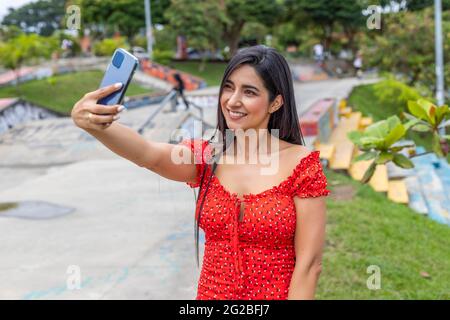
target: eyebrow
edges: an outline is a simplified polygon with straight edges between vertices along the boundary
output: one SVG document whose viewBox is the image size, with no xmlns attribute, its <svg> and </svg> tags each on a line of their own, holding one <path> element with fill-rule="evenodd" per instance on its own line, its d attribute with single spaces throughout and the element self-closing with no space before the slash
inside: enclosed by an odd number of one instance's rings
<svg viewBox="0 0 450 320">
<path fill-rule="evenodd" d="M 259 92 L 259 89 L 251 85 L 245 84 L 241 87 L 246 88 L 253 89 Z M 230 80 L 226 80 L 225 84 L 226 83 L 231 83 L 233 85 L 235 84 Z"/>
</svg>

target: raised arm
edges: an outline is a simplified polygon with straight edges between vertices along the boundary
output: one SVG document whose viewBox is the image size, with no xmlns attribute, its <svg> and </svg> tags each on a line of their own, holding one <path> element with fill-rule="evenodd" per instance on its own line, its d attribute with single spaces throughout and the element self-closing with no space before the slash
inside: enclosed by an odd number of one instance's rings
<svg viewBox="0 0 450 320">
<path fill-rule="evenodd" d="M 113 152 L 122 157 L 131 161 L 141 167 L 144 167 L 166 178 L 177 181 L 186 182 L 192 182 L 196 180 L 196 168 L 194 162 L 194 155 L 188 147 L 180 145 L 175 145 L 150 141 L 145 139 L 132 129 L 116 122 L 117 118 L 113 118 L 120 113 L 119 105 L 108 106 L 97 104 L 98 99 L 107 96 L 121 87 L 112 85 L 107 87 L 88 93 L 74 105 L 71 114 L 72 119 L 75 125 L 84 130 L 93 136 Z M 172 160 L 172 154 L 186 153 L 186 157 L 191 159 L 190 163 L 184 164 L 178 164 Z"/>
</svg>

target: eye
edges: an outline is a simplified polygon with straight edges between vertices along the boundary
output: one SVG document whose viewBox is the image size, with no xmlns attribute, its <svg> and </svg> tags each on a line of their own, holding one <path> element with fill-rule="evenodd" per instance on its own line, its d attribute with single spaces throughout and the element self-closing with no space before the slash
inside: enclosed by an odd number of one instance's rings
<svg viewBox="0 0 450 320">
<path fill-rule="evenodd" d="M 254 92 L 250 90 L 246 90 L 246 92 L 245 90 L 246 94 L 255 95 L 255 93 Z"/>
</svg>

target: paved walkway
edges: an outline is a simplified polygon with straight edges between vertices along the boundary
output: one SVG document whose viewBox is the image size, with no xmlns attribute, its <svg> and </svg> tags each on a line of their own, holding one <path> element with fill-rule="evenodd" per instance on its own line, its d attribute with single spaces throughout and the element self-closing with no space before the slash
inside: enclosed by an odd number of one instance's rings
<svg viewBox="0 0 450 320">
<path fill-rule="evenodd" d="M 0 202 L 31 200 L 45 201 L 75 209 L 73 213 L 60 218 L 45 220 L 30 220 L 6 217 L 0 218 L 0 231 L 2 238 L 0 277 L 0 299 L 103 299 L 107 298 L 122 299 L 195 299 L 195 286 L 198 275 L 194 259 L 193 224 L 194 196 L 184 184 L 172 182 L 122 159 L 109 160 L 88 160 L 62 167 L 49 168 L 44 175 L 26 181 L 19 185 L 0 192 Z M 69 279 L 68 268 L 74 265 L 81 270 L 81 290 L 69 290 L 66 284 Z"/>
<path fill-rule="evenodd" d="M 37 121 L 19 126 L 0 137 L 0 202 L 40 201 L 75 209 L 72 214 L 55 219 L 43 220 L 23 219 L 0 216 L 0 232 L 3 236 L 0 259 L 3 263 L 0 267 L 0 299 L 70 299 L 74 298 L 91 299 L 115 298 L 154 299 L 193 299 L 198 275 L 195 267 L 193 239 L 193 221 L 190 216 L 194 209 L 194 195 L 186 185 L 168 180 L 117 156 L 82 130 L 74 126 L 70 118 Z M 180 125 L 188 112 L 166 113 L 164 109 L 155 119 L 153 128 L 144 131 L 145 137 L 156 141 L 163 141 Z M 143 124 L 158 105 L 124 111 L 119 122 L 136 130 Z M 66 283 L 68 276 L 67 271 L 70 265 L 77 265 L 81 271 L 81 290 L 68 290 Z"/>
<path fill-rule="evenodd" d="M 55 119 L 31 123 L 15 129 L 0 137 L 0 203 L 31 200 L 44 201 L 74 209 L 72 213 L 60 218 L 44 220 L 23 219 L 0 216 L 0 232 L 2 239 L 0 283 L 0 299 L 103 299 L 107 298 L 128 299 L 194 299 L 199 272 L 195 264 L 195 256 L 193 224 L 194 200 L 193 191 L 183 183 L 168 180 L 117 156 L 83 131 L 73 126 L 70 119 Z M 317 99 L 331 96 L 344 97 L 353 85 L 359 82 L 355 79 L 295 84 L 299 113 Z M 146 138 L 162 141 L 167 140 L 169 135 L 188 114 L 181 111 L 176 113 L 159 113 L 153 128 L 146 131 Z M 145 121 L 155 106 L 126 111 L 119 121 L 135 129 Z M 81 290 L 69 290 L 66 282 L 71 279 L 70 268 L 74 264 L 81 272 Z M 215 119 L 216 107 L 204 108 L 211 122 Z M 204 89 L 203 94 L 213 94 L 217 88 Z"/>
</svg>

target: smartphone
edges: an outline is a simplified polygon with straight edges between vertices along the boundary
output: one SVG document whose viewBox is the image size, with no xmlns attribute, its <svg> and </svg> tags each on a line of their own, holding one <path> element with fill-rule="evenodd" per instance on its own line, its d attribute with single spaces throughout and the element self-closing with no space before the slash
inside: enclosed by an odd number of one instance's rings
<svg viewBox="0 0 450 320">
<path fill-rule="evenodd" d="M 121 104 L 123 100 L 126 91 L 135 71 L 140 63 L 137 58 L 127 51 L 121 48 L 116 49 L 108 66 L 101 82 L 100 87 L 101 88 L 120 82 L 122 86 L 120 90 L 114 92 L 106 97 L 100 99 L 97 103 L 104 105 L 110 105 Z"/>
</svg>

